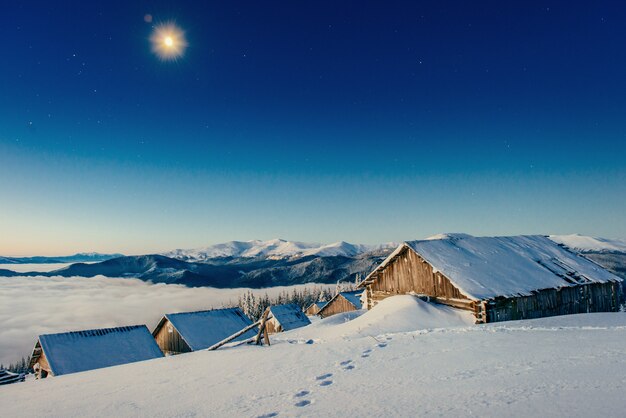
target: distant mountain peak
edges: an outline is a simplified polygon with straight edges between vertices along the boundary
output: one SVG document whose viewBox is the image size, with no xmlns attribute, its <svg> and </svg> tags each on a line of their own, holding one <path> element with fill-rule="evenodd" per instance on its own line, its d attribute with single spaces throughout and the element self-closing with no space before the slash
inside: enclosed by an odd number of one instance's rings
<svg viewBox="0 0 626 418">
<path fill-rule="evenodd" d="M 396 244 L 371 245 L 353 244 L 343 241 L 328 244 L 312 243 L 285 240 L 280 238 L 267 240 L 231 241 L 201 248 L 191 249 L 178 249 L 162 254 L 168 257 L 184 260 L 193 260 L 200 261 L 215 258 L 224 258 L 228 257 L 239 258 L 250 258 L 263 257 L 276 259 L 311 256 L 336 256 L 353 257 L 362 253 L 379 249 L 390 248 Z"/>
</svg>

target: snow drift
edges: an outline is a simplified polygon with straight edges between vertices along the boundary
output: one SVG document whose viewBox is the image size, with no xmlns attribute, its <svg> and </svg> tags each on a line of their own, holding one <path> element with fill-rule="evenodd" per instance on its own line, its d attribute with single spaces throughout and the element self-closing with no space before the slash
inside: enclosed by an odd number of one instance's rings
<svg viewBox="0 0 626 418">
<path fill-rule="evenodd" d="M 372 309 L 368 311 L 364 310 L 335 315 L 318 321 L 311 326 L 279 335 L 275 338 L 282 340 L 309 338 L 323 340 L 329 340 L 360 336 L 376 336 L 381 334 L 450 327 L 460 327 L 474 324 L 475 319 L 471 313 L 443 305 L 426 302 L 414 296 L 408 295 L 400 295 L 384 299 Z"/>
</svg>

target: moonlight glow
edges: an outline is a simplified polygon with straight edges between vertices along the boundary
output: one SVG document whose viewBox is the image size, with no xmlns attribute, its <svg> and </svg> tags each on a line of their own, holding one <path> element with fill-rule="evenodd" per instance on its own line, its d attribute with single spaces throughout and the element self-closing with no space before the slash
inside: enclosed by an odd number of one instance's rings
<svg viewBox="0 0 626 418">
<path fill-rule="evenodd" d="M 156 54 L 163 60 L 174 60 L 182 56 L 187 46 L 183 31 L 173 24 L 164 24 L 156 26 L 150 39 L 152 44 L 152 51 Z"/>
</svg>

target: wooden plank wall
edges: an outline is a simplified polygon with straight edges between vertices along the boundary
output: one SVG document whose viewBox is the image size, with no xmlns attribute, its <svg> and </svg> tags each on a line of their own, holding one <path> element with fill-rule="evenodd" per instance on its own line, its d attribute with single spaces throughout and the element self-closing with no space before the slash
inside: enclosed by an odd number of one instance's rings
<svg viewBox="0 0 626 418">
<path fill-rule="evenodd" d="M 192 351 L 185 341 L 182 338 L 177 330 L 173 327 L 169 321 L 167 321 L 161 328 L 155 337 L 155 339 L 162 352 L 166 355 L 173 355 Z M 172 332 L 169 331 L 171 328 Z"/>
<path fill-rule="evenodd" d="M 282 327 L 275 318 L 271 318 L 266 322 L 265 327 L 265 329 L 268 334 L 272 334 L 281 332 L 283 331 Z"/>
<path fill-rule="evenodd" d="M 320 312 L 320 317 L 324 318 L 340 313 L 353 311 L 357 310 L 354 305 L 353 305 L 347 300 L 343 296 L 339 295 L 339 296 L 335 298 L 327 305 Z"/>
<path fill-rule="evenodd" d="M 318 314 L 320 309 L 319 308 L 316 304 L 313 304 L 307 308 L 305 312 L 306 315 L 311 316 L 316 315 Z"/>
<path fill-rule="evenodd" d="M 413 251 L 407 248 L 379 274 L 379 278 L 366 288 L 368 307 L 370 309 L 381 300 L 390 296 L 402 294 L 420 294 L 443 300 L 447 300 L 459 308 L 473 310 L 475 304 L 457 289 L 448 279 L 438 272 L 433 272 L 432 266 Z"/>
<path fill-rule="evenodd" d="M 40 371 L 39 369 L 37 376 L 39 378 L 45 377 L 46 376 L 42 376 L 42 371 L 45 371 L 44 375 L 49 376 L 55 376 L 52 372 L 44 352 L 43 353 L 43 349 L 39 358 L 36 363 L 39 364 Z"/>
<path fill-rule="evenodd" d="M 510 320 L 528 319 L 559 315 L 595 312 L 614 312 L 619 310 L 620 296 L 620 285 L 616 283 L 593 283 L 571 287 L 565 287 L 558 289 L 548 289 L 537 291 L 531 296 L 524 296 L 513 298 L 498 298 L 488 301 L 484 304 L 486 312 L 486 322 L 494 322 Z"/>
</svg>

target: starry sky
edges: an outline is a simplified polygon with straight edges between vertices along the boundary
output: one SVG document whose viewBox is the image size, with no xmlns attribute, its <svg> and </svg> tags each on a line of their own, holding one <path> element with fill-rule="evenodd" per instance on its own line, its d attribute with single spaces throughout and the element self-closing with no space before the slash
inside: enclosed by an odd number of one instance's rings
<svg viewBox="0 0 626 418">
<path fill-rule="evenodd" d="M 485 1 L 224 1 L 34 1 L 4 2 L 0 15 L 0 239 L 0 255 L 56 255 L 82 251 L 119 252 L 135 254 L 202 246 L 230 240 L 282 238 L 301 241 L 374 243 L 415 239 L 441 232 L 464 232 L 476 235 L 550 233 L 576 233 L 626 239 L 626 6 L 623 2 Z M 150 38 L 157 24 L 174 23 L 184 31 L 188 46 L 177 60 L 163 61 L 151 51 Z"/>
</svg>

